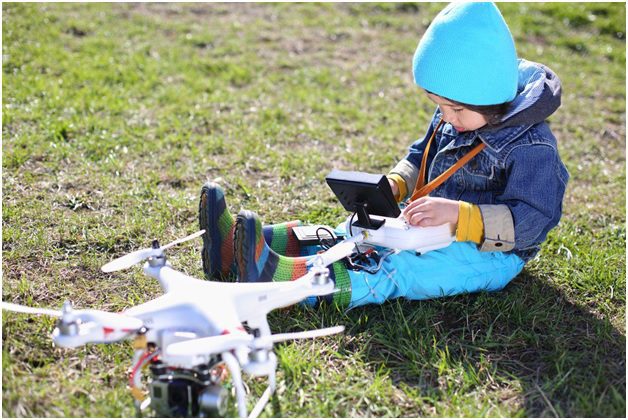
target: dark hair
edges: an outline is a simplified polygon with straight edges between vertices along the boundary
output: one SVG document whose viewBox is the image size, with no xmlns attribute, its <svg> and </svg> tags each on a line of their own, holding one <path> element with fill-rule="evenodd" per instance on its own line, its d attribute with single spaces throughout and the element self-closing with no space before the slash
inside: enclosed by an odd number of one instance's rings
<svg viewBox="0 0 628 420">
<path fill-rule="evenodd" d="M 486 118 L 488 127 L 499 125 L 502 121 L 503 116 L 507 113 L 510 107 L 511 101 L 493 105 L 475 105 L 467 104 L 441 96 L 435 93 L 425 90 L 426 92 L 440 97 L 456 105 L 461 106 L 472 111 L 482 114 Z"/>
</svg>

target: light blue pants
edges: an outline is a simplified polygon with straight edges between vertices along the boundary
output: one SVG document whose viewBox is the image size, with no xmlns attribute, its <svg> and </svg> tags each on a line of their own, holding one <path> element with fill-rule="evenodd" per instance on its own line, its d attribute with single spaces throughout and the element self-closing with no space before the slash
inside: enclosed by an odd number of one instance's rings
<svg viewBox="0 0 628 420">
<path fill-rule="evenodd" d="M 379 271 L 373 274 L 363 271 L 349 271 L 352 291 L 350 308 L 372 303 L 379 304 L 391 299 L 403 297 L 410 300 L 420 300 L 481 291 L 495 291 L 503 288 L 523 269 L 524 263 L 518 256 L 501 252 L 482 252 L 478 250 L 477 245 L 471 242 L 454 242 L 447 247 L 418 255 L 411 251 L 402 251 L 387 257 Z"/>
</svg>

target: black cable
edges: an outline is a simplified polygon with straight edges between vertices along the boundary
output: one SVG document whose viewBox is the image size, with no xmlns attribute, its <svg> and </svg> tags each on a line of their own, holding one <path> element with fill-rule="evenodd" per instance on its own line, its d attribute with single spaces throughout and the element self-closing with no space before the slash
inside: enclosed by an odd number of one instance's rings
<svg viewBox="0 0 628 420">
<path fill-rule="evenodd" d="M 334 234 L 328 229 L 322 226 L 321 226 L 316 229 L 316 233 L 317 239 L 318 240 L 321 247 L 326 250 L 330 248 L 336 244 L 337 242 L 337 238 L 335 238 Z M 329 238 L 321 238 L 319 231 L 321 230 L 325 231 L 329 234 Z"/>
<path fill-rule="evenodd" d="M 353 221 L 355 217 L 357 214 L 357 212 L 354 212 L 354 213 L 351 217 L 349 224 L 349 236 L 352 237 L 353 235 L 352 231 L 352 227 Z"/>
<path fill-rule="evenodd" d="M 361 251 L 357 243 L 355 243 L 356 255 L 355 257 L 349 256 L 347 258 L 350 264 L 353 269 L 359 269 L 361 266 L 357 264 L 354 264 L 353 260 L 360 261 L 360 260 L 365 261 L 368 259 L 367 255 Z M 349 222 L 349 233 L 350 237 L 353 237 L 352 229 L 353 221 L 358 212 L 354 212 Z"/>
</svg>

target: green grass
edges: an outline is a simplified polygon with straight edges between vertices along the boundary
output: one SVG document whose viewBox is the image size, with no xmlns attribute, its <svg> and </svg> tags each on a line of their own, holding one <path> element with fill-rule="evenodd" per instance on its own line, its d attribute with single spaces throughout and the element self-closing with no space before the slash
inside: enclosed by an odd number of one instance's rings
<svg viewBox="0 0 628 420">
<path fill-rule="evenodd" d="M 347 216 L 323 181 L 332 168 L 386 173 L 404 154 L 409 144 L 423 134 L 433 107 L 412 83 L 410 63 L 418 39 L 443 4 L 70 4 L 4 3 L 3 10 L 2 199 L 2 300 L 57 309 L 67 298 L 77 306 L 119 311 L 159 295 L 159 287 L 136 268 L 106 276 L 99 268 L 114 257 L 149 244 L 154 237 L 166 242 L 197 230 L 198 192 L 207 179 L 220 179 L 233 212 L 245 207 L 258 212 L 266 223 L 290 220 L 335 224 Z M 512 30 L 520 56 L 549 65 L 563 81 L 563 105 L 550 121 L 571 176 L 564 202 L 564 217 L 543 246 L 541 254 L 502 292 L 417 302 L 399 301 L 342 312 L 330 307 L 315 312 L 298 306 L 270 315 L 275 332 L 344 324 L 347 334 L 314 341 L 279 345 L 278 395 L 263 415 L 293 417 L 446 417 L 450 416 L 541 417 L 624 417 L 626 413 L 625 265 L 625 96 L 625 5 L 621 3 L 505 3 L 499 5 Z M 89 417 L 134 416 L 131 399 L 124 386 L 132 349 L 128 343 L 68 350 L 51 346 L 52 321 L 31 316 L 2 313 L 2 416 Z M 193 275 L 202 276 L 199 241 L 170 253 L 173 265 Z M 260 396 L 264 384 L 252 380 L 251 391 Z"/>
</svg>

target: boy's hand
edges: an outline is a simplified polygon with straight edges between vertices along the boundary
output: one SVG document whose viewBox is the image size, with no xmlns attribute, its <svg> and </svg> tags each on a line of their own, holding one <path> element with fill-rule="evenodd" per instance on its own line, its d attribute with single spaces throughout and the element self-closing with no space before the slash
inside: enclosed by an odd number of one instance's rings
<svg viewBox="0 0 628 420">
<path fill-rule="evenodd" d="M 409 204 L 403 211 L 403 215 L 410 225 L 424 227 L 441 225 L 445 223 L 450 223 L 455 229 L 458 219 L 459 205 L 458 201 L 448 199 L 432 197 L 422 197 Z"/>
</svg>

